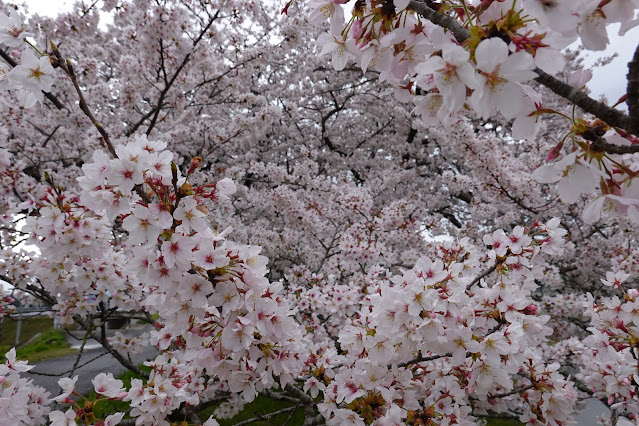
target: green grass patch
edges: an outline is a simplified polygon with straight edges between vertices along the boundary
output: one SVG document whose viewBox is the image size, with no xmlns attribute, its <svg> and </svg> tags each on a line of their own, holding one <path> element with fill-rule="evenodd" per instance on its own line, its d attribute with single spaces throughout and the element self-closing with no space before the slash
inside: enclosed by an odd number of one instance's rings
<svg viewBox="0 0 639 426">
<path fill-rule="evenodd" d="M 504 419 L 488 418 L 487 421 L 486 426 L 521 426 L 525 424 L 521 422 L 520 421 L 512 419 Z"/>
<path fill-rule="evenodd" d="M 37 334 L 48 330 L 53 329 L 53 319 L 45 316 L 37 316 L 33 317 L 27 317 L 22 320 L 22 328 L 19 340 L 19 344 L 22 344 Z M 10 318 L 3 318 L 0 328 L 0 346 L 9 346 L 9 348 L 14 347 L 18 321 L 19 320 Z"/>
<path fill-rule="evenodd" d="M 77 352 L 69 348 L 63 331 L 50 328 L 50 329 L 42 331 L 40 335 L 36 337 L 25 345 L 16 350 L 16 357 L 20 360 L 27 360 L 31 363 L 35 363 L 41 361 L 71 354 Z M 2 345 L 0 348 L 0 361 L 3 362 L 6 360 L 4 356 L 14 345 Z"/>
<path fill-rule="evenodd" d="M 242 421 L 254 418 L 296 405 L 288 401 L 274 400 L 262 395 L 258 395 L 254 401 L 245 405 L 243 410 L 234 417 L 230 419 L 217 419 L 221 426 L 230 426 Z M 295 410 L 291 417 L 291 412 L 287 412 L 271 418 L 267 420 L 262 420 L 251 423 L 251 425 L 262 426 L 280 426 L 285 423 L 289 426 L 299 426 L 303 425 L 305 418 L 304 409 L 301 407 Z M 200 412 L 200 417 L 203 421 L 207 420 L 217 407 L 215 406 Z"/>
</svg>

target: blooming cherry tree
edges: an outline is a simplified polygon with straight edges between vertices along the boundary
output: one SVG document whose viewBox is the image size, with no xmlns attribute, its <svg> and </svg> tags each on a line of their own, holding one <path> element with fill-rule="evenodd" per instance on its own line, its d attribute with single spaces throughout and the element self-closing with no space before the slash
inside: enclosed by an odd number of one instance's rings
<svg viewBox="0 0 639 426">
<path fill-rule="evenodd" d="M 22 375 L 31 368 L 10 349 L 0 370 L 2 414 L 11 424 L 94 425 L 214 424 L 232 418 L 257 397 L 283 401 L 291 406 L 244 421 L 278 419 L 302 410 L 305 425 L 477 424 L 496 416 L 531 424 L 574 424 L 574 413 L 586 398 L 598 398 L 610 409 L 601 420 L 613 424 L 633 424 L 639 417 L 637 350 L 639 251 L 637 247 L 639 144 L 639 58 L 629 64 L 627 113 L 589 97 L 583 90 L 589 71 L 578 69 L 579 59 L 559 51 L 578 38 L 587 49 L 604 49 L 608 43 L 606 23 L 620 23 L 622 34 L 637 23 L 637 1 L 618 0 L 606 2 L 341 0 L 288 3 L 168 1 L 160 4 L 137 1 L 82 5 L 56 19 L 26 16 L 9 5 L 0 16 L 1 97 L 0 102 L 0 279 L 45 304 L 63 326 L 79 328 L 136 376 L 128 387 L 108 371 L 89 378 L 78 377 L 74 368 L 58 381 L 60 389 L 46 391 Z M 118 316 L 132 316 L 149 325 L 141 337 L 106 336 L 105 323 Z M 141 368 L 129 358 L 145 345 L 159 352 Z M 130 408 L 102 415 L 95 406 L 116 399 Z M 2 297 L 0 315 L 11 315 L 13 298 Z M 96 395 L 80 395 L 78 381 L 87 379 Z M 104 12 L 112 14 L 114 25 L 98 26 Z"/>
</svg>

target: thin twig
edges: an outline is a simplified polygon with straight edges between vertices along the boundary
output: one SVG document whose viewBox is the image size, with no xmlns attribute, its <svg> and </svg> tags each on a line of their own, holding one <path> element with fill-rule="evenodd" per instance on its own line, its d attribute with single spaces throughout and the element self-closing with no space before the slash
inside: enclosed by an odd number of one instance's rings
<svg viewBox="0 0 639 426">
<path fill-rule="evenodd" d="M 515 389 L 509 392 L 498 394 L 496 394 L 488 396 L 488 399 L 493 399 L 502 398 L 513 395 L 518 394 L 530 389 L 535 388 L 536 384 L 535 383 L 531 383 L 530 385 L 525 386 L 521 388 Z"/>
<path fill-rule="evenodd" d="M 60 67 L 70 79 L 74 87 L 79 99 L 79 104 L 82 111 L 89 119 L 100 134 L 102 140 L 113 157 L 114 158 L 119 158 L 107 132 L 97 120 L 91 111 L 87 103 L 79 84 L 71 62 L 63 59 L 57 47 L 52 42 L 51 44 L 52 50 L 60 65 Z M 138 184 L 134 186 L 136 192 L 145 203 L 150 203 L 151 199 L 150 198 L 142 186 Z"/>
<path fill-rule="evenodd" d="M 78 365 L 84 351 L 85 346 L 89 336 L 92 330 L 90 329 L 91 328 L 87 329 L 84 335 L 79 351 L 72 367 L 69 372 L 69 377 L 71 377 L 75 371 Z"/>
<path fill-rule="evenodd" d="M 425 357 L 421 355 L 417 357 L 406 362 L 400 363 L 399 362 L 398 367 L 406 367 L 410 365 L 422 362 L 431 361 L 446 357 L 451 357 L 453 353 L 447 353 L 443 355 L 434 355 Z"/>
<path fill-rule="evenodd" d="M 241 426 L 260 421 L 265 421 L 270 419 L 280 414 L 286 413 L 294 410 L 298 408 L 297 406 L 291 406 L 293 407 L 288 407 L 268 414 L 262 415 L 255 413 L 258 416 L 253 418 L 236 423 L 234 426 Z"/>
<path fill-rule="evenodd" d="M 73 370 L 71 369 L 68 370 L 61 373 L 46 373 L 34 371 L 33 370 L 29 371 L 29 374 L 39 375 L 43 376 L 58 377 L 63 376 L 67 374 Z M 87 361 L 79 365 L 78 365 L 76 369 L 79 369 L 100 358 L 110 353 L 104 352 Z"/>
<path fill-rule="evenodd" d="M 505 258 L 502 258 L 504 259 L 497 260 L 495 264 L 490 268 L 479 275 L 465 288 L 468 290 L 474 286 L 476 284 L 477 284 L 484 278 L 496 270 L 498 266 L 505 262 Z"/>
<path fill-rule="evenodd" d="M 609 143 L 603 138 L 598 138 L 592 142 L 591 149 L 599 151 L 604 151 L 610 154 L 620 154 L 639 153 L 639 144 L 622 146 Z"/>
</svg>

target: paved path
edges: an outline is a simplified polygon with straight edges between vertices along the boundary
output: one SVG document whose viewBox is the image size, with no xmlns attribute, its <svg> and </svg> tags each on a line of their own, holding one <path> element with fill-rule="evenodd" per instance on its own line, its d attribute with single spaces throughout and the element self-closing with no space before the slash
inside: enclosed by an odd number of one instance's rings
<svg viewBox="0 0 639 426">
<path fill-rule="evenodd" d="M 97 374 L 104 372 L 106 373 L 110 372 L 116 377 L 126 371 L 126 368 L 121 365 L 112 355 L 106 353 L 105 349 L 99 348 L 85 349 L 78 365 L 81 365 L 94 358 L 102 355 L 94 361 L 76 370 L 74 374 L 79 376 L 76 386 L 76 390 L 81 393 L 85 394 L 94 390 L 91 381 Z M 39 372 L 50 374 L 58 374 L 70 370 L 77 358 L 77 354 L 75 354 L 45 361 L 35 364 L 35 368 L 22 377 L 28 377 L 33 379 L 36 384 L 43 387 L 50 392 L 52 397 L 59 395 L 60 389 L 57 383 L 61 377 L 67 377 L 68 375 L 55 377 L 32 374 Z M 137 365 L 142 362 L 155 357 L 159 352 L 153 347 L 148 347 L 139 354 L 132 357 L 133 362 Z"/>
<path fill-rule="evenodd" d="M 598 420 L 598 418 L 607 413 L 610 413 L 609 409 L 600 401 L 593 398 L 586 401 L 586 406 L 580 411 L 574 415 L 577 426 L 600 426 L 601 424 Z"/>
</svg>

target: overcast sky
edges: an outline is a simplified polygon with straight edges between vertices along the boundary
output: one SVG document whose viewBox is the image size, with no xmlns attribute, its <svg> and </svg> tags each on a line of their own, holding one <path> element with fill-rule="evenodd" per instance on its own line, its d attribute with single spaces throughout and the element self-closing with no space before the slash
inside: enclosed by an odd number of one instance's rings
<svg viewBox="0 0 639 426">
<path fill-rule="evenodd" d="M 588 52 L 585 65 L 589 67 L 598 59 L 605 56 L 609 56 L 616 52 L 619 56 L 606 66 L 593 70 L 593 78 L 588 85 L 593 97 L 598 98 L 605 93 L 609 102 L 615 103 L 626 91 L 626 84 L 627 64 L 631 59 L 639 39 L 639 28 L 632 29 L 622 38 L 617 35 L 618 25 L 609 26 L 610 46 L 605 52 Z M 73 2 L 69 0 L 21 0 L 22 3 L 28 6 L 30 12 L 50 16 L 55 16 L 62 11 L 69 11 Z M 571 47 L 577 47 L 576 43 Z"/>
</svg>

